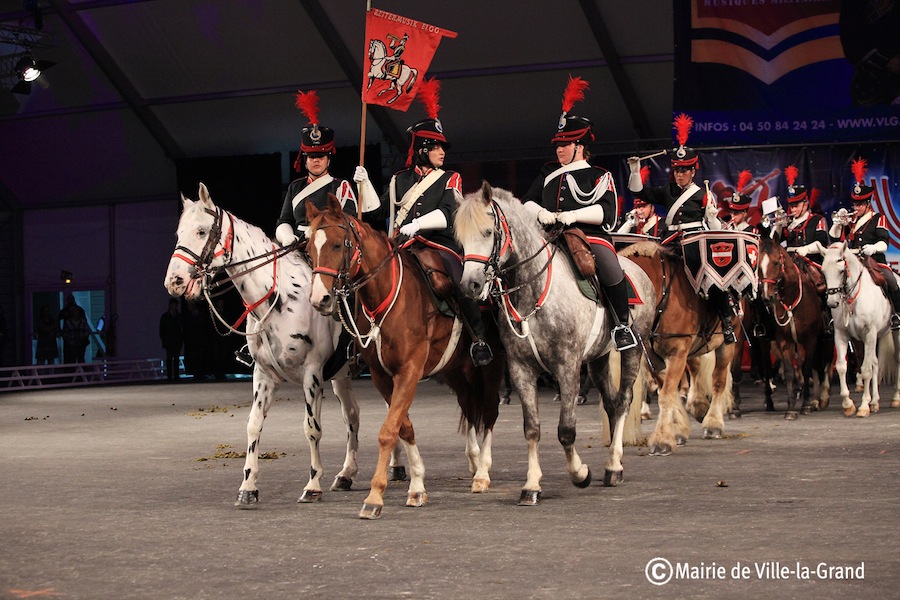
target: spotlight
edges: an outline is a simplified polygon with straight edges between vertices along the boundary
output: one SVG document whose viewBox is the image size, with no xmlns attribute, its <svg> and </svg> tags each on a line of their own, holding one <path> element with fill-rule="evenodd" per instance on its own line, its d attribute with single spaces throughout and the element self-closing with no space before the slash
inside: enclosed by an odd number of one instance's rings
<svg viewBox="0 0 900 600">
<path fill-rule="evenodd" d="M 61 280 L 67 285 L 72 283 L 73 277 L 72 272 L 66 270 L 62 270 L 60 276 Z"/>
<path fill-rule="evenodd" d="M 31 90 L 31 83 L 39 77 L 43 72 L 56 64 L 55 62 L 35 60 L 33 56 L 30 52 L 26 52 L 18 61 L 15 66 L 14 73 L 21 79 L 12 87 L 11 92 L 26 95 L 30 94 Z"/>
</svg>

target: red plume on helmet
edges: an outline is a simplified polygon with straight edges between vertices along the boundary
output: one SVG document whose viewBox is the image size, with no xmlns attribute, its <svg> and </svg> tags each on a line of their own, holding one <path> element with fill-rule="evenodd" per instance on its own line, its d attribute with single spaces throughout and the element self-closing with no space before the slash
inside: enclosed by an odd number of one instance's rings
<svg viewBox="0 0 900 600">
<path fill-rule="evenodd" d="M 793 186 L 799 173 L 798 167 L 791 165 L 786 167 L 784 171 L 787 182 L 789 186 Z"/>
<path fill-rule="evenodd" d="M 818 199 L 821 194 L 821 190 L 815 187 L 810 190 L 809 197 L 809 203 L 810 207 L 815 206 Z"/>
<path fill-rule="evenodd" d="M 685 146 L 688 140 L 689 134 L 694 122 L 690 116 L 684 113 L 680 113 L 673 121 L 673 127 L 676 131 L 676 137 L 679 147 L 670 151 L 671 167 L 687 167 L 696 168 L 699 160 L 699 157 L 696 151 Z"/>
<path fill-rule="evenodd" d="M 562 104 L 562 110 L 564 115 L 570 111 L 576 102 L 584 101 L 585 97 L 585 90 L 589 89 L 589 82 L 579 77 L 570 77 L 568 83 L 563 95 Z"/>
<path fill-rule="evenodd" d="M 737 186 L 737 191 L 739 192 L 743 191 L 745 187 L 749 184 L 753 177 L 752 172 L 748 170 L 743 170 L 739 175 Z"/>
<path fill-rule="evenodd" d="M 789 165 L 784 171 L 786 180 L 788 184 L 788 189 L 787 200 L 788 204 L 799 202 L 803 200 L 808 200 L 806 187 L 800 184 L 795 183 L 799 173 L 798 168 L 794 165 Z"/>
<path fill-rule="evenodd" d="M 867 171 L 867 159 L 860 157 L 851 161 L 851 170 L 855 178 L 856 183 L 851 191 L 851 197 L 853 201 L 866 201 L 870 200 L 874 194 L 874 187 L 865 185 L 864 182 Z"/>
<path fill-rule="evenodd" d="M 428 118 L 421 121 L 410 127 L 407 131 L 411 137 L 406 164 L 407 168 L 412 165 L 415 153 L 438 142 L 446 149 L 449 149 L 450 145 L 443 133 L 442 125 L 438 117 L 440 109 L 439 98 L 441 86 L 440 81 L 433 77 L 429 79 L 424 79 L 419 85 L 416 98 L 424 105 Z"/>
<path fill-rule="evenodd" d="M 416 98 L 421 101 L 425 108 L 427 116 L 432 119 L 437 119 L 439 112 L 442 107 L 439 104 L 439 95 L 441 86 L 440 81 L 433 77 L 430 79 L 425 79 L 420 83 Z"/>
<path fill-rule="evenodd" d="M 561 143 L 566 144 L 571 143 L 582 144 L 593 141 L 595 137 L 592 130 L 592 123 L 588 118 L 569 114 L 575 103 L 585 100 L 585 90 L 589 89 L 589 82 L 579 77 L 569 76 L 568 82 L 562 98 L 562 112 L 557 125 L 557 131 L 551 140 L 553 144 Z"/>
<path fill-rule="evenodd" d="M 867 160 L 861 157 L 860 158 L 854 159 L 851 163 L 851 170 L 854 176 L 857 183 L 863 183 L 867 170 Z"/>
<path fill-rule="evenodd" d="M 673 126 L 677 132 L 677 139 L 679 146 L 683 146 L 687 143 L 690 132 L 693 125 L 693 119 L 685 113 L 681 113 L 674 119 Z"/>
<path fill-rule="evenodd" d="M 300 151 L 294 166 L 299 173 L 302 169 L 302 155 L 307 154 L 333 154 L 335 147 L 333 130 L 319 125 L 319 98 L 316 91 L 312 90 L 308 92 L 298 91 L 295 100 L 295 105 L 306 117 L 309 121 L 309 126 L 302 128 Z"/>
<path fill-rule="evenodd" d="M 296 96 L 295 105 L 308 119 L 310 124 L 314 125 L 318 125 L 319 103 L 319 98 L 316 91 L 313 90 L 309 92 L 298 91 Z"/>
<path fill-rule="evenodd" d="M 742 193 L 750 183 L 753 177 L 752 172 L 748 170 L 744 170 L 740 172 L 735 189 L 728 202 L 729 209 L 733 211 L 739 211 L 748 210 L 752 201 L 751 197 Z"/>
</svg>

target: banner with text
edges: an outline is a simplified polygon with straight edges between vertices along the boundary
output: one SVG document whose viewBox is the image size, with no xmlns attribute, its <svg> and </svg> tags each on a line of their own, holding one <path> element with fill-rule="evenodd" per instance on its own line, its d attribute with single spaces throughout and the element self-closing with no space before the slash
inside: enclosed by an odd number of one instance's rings
<svg viewBox="0 0 900 600">
<path fill-rule="evenodd" d="M 896 139 L 900 118 L 900 104 L 891 104 L 900 97 L 900 77 L 889 69 L 891 58 L 900 61 L 900 2 L 817 0 L 675 0 L 675 68 L 674 111 L 689 113 L 695 121 L 690 140 L 692 145 L 716 145 L 806 143 Z"/>
<path fill-rule="evenodd" d="M 364 66 L 363 103 L 376 104 L 403 111 L 408 109 L 416 95 L 417 85 L 423 78 L 443 37 L 456 38 L 458 33 L 378 9 L 367 11 L 366 24 L 367 58 Z"/>
</svg>

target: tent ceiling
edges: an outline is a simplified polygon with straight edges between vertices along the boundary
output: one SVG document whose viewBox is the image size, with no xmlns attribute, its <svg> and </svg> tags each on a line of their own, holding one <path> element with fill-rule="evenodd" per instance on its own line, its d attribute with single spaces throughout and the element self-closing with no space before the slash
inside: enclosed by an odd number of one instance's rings
<svg viewBox="0 0 900 600">
<path fill-rule="evenodd" d="M 293 105 L 295 91 L 317 89 L 322 99 L 321 122 L 335 129 L 338 147 L 359 144 L 361 107 L 359 96 L 364 47 L 364 0 L 41 0 L 47 47 L 34 50 L 37 58 L 58 63 L 36 83 L 30 96 L 9 94 L 13 78 L 0 79 L 0 135 L 5 151 L 0 166 L 0 199 L 23 208 L 166 197 L 176 193 L 174 159 L 281 152 L 284 157 L 297 148 L 304 119 Z M 654 0 L 587 0 L 491 2 L 468 0 L 423 3 L 412 0 L 381 0 L 376 7 L 459 32 L 457 39 L 444 39 L 428 73 L 442 79 L 441 118 L 453 147 L 450 161 L 550 156 L 549 141 L 559 115 L 561 94 L 569 74 L 583 76 L 592 85 L 578 111 L 595 121 L 599 151 L 653 147 L 670 138 L 673 70 L 672 7 Z M 366 143 L 384 142 L 389 153 L 404 143 L 404 129 L 425 115 L 416 103 L 407 113 L 371 106 L 366 125 Z M 0 25 L 33 27 L 30 17 L 23 19 L 23 0 L 0 0 Z M 17 50 L 3 42 L 0 56 Z"/>
</svg>

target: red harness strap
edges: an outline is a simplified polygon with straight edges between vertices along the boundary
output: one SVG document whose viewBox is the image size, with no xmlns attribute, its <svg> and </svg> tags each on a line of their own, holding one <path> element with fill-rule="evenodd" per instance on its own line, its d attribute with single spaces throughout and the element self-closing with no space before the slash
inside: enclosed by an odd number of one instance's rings
<svg viewBox="0 0 900 600">
<path fill-rule="evenodd" d="M 266 294 L 257 301 L 250 305 L 244 302 L 245 310 L 243 313 L 233 326 L 234 329 L 238 328 L 252 311 L 258 307 L 269 298 L 272 296 L 277 284 L 277 260 L 272 260 L 273 268 L 273 282 L 272 286 Z M 278 250 L 273 244 L 273 254 Z"/>
</svg>

